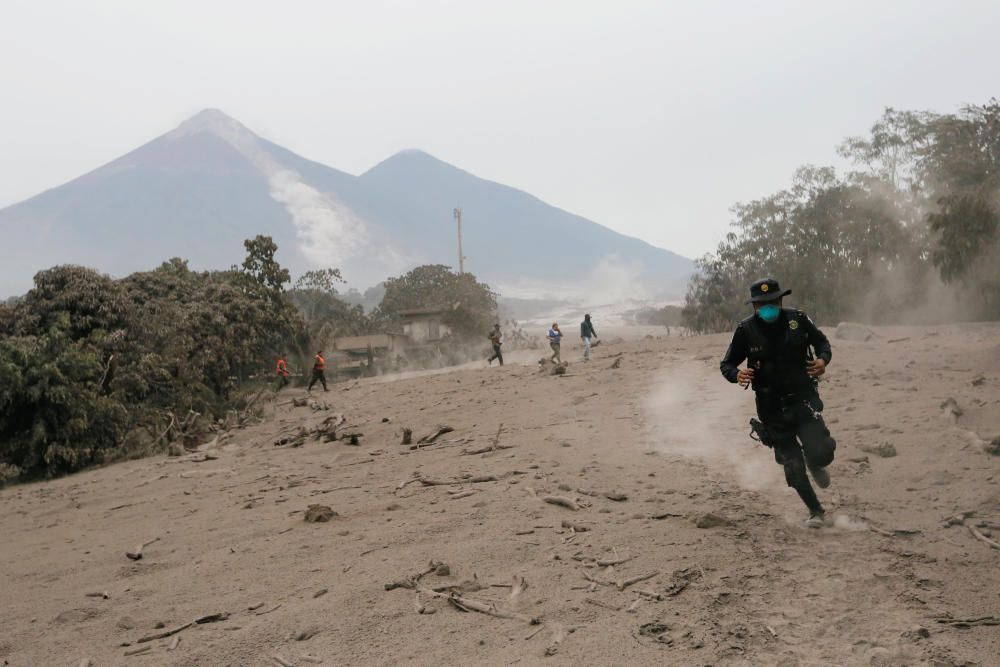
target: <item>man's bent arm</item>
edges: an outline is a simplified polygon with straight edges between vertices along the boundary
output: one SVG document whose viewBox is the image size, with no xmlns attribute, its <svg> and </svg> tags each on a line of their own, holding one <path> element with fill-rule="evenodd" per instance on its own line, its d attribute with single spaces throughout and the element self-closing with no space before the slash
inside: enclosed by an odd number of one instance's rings
<svg viewBox="0 0 1000 667">
<path fill-rule="evenodd" d="M 828 366 L 831 361 L 832 357 L 832 348 L 828 338 L 812 321 L 810 318 L 806 317 L 806 329 L 808 336 L 808 342 L 814 348 L 817 358 L 823 359 Z"/>
<path fill-rule="evenodd" d="M 739 366 L 748 356 L 749 351 L 747 345 L 746 337 L 742 327 L 739 327 L 735 332 L 730 345 L 723 359 L 720 363 L 720 370 L 722 374 L 729 382 L 736 383 L 739 370 Z"/>
</svg>

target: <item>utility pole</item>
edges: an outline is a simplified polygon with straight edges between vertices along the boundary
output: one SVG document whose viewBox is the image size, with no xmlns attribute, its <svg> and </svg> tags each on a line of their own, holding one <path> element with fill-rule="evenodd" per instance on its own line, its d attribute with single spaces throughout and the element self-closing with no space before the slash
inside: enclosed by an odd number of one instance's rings
<svg viewBox="0 0 1000 667">
<path fill-rule="evenodd" d="M 464 274 L 464 257 L 462 245 L 462 208 L 453 208 L 453 215 L 457 223 L 458 248 L 459 260 L 459 273 Z"/>
</svg>

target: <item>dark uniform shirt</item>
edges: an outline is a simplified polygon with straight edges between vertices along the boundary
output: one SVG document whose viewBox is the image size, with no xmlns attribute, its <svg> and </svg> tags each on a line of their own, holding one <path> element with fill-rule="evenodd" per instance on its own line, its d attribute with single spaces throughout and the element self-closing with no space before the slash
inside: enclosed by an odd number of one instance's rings
<svg viewBox="0 0 1000 667">
<path fill-rule="evenodd" d="M 789 322 L 796 322 L 792 328 L 799 330 L 797 335 L 804 335 L 807 346 L 815 349 L 815 357 L 823 359 L 828 365 L 832 357 L 832 350 L 828 339 L 806 315 L 793 309 L 782 309 L 779 319 L 773 323 L 765 323 L 754 315 L 746 320 L 736 329 L 729 347 L 719 367 L 724 377 L 730 382 L 736 383 L 740 364 L 751 356 L 751 340 L 747 330 L 748 326 L 754 326 L 763 334 L 771 351 L 777 354 L 783 352 L 789 337 L 790 329 Z M 811 380 L 805 372 L 805 363 L 806 359 L 804 353 L 801 368 L 795 373 L 802 373 L 804 377 L 788 377 L 780 378 L 781 384 L 792 385 Z M 769 380 L 758 371 L 754 380 L 754 389 L 759 390 Z"/>
</svg>

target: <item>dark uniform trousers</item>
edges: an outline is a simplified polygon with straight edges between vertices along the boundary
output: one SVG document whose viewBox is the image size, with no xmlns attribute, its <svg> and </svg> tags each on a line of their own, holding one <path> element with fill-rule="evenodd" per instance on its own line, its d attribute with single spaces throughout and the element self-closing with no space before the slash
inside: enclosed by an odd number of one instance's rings
<svg viewBox="0 0 1000 667">
<path fill-rule="evenodd" d="M 760 437 L 762 442 L 773 449 L 776 462 L 784 467 L 786 481 L 789 487 L 793 488 L 811 511 L 821 511 L 822 507 L 808 478 L 807 467 L 825 467 L 833 461 L 836 444 L 822 418 L 823 403 L 816 392 L 779 396 L 772 396 L 768 391 L 759 391 L 756 398 L 758 416 L 766 428 Z"/>
<path fill-rule="evenodd" d="M 501 345 L 496 343 L 492 343 L 493 355 L 487 360 L 491 363 L 494 359 L 499 360 L 501 367 L 504 363 L 502 354 Z"/>
</svg>

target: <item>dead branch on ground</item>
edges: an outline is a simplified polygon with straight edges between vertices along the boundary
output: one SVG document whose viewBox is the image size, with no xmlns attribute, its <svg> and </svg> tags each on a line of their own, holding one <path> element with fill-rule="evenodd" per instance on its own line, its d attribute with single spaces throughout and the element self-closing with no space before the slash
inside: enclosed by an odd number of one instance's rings
<svg viewBox="0 0 1000 667">
<path fill-rule="evenodd" d="M 156 537 L 156 538 L 140 544 L 136 547 L 134 551 L 130 552 L 125 552 L 128 559 L 135 560 L 139 560 L 143 558 L 143 552 L 144 548 L 160 540 L 160 537 Z"/>
</svg>

